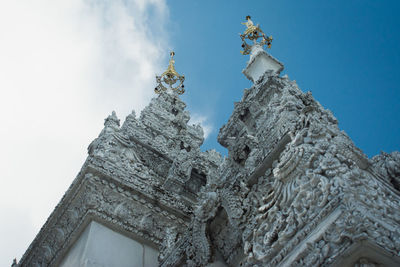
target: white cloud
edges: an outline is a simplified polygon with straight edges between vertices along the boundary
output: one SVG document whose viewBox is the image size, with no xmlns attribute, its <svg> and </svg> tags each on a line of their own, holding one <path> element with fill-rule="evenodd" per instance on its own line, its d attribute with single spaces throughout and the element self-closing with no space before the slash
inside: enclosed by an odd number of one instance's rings
<svg viewBox="0 0 400 267">
<path fill-rule="evenodd" d="M 203 129 L 204 133 L 204 138 L 206 139 L 212 131 L 213 129 L 212 125 L 206 120 L 208 120 L 206 116 L 201 115 L 197 114 L 193 114 L 188 124 L 196 124 L 194 125 L 200 124 Z"/>
<path fill-rule="evenodd" d="M 67 0 L 63 1 L 41 0 L 10 0 L 0 2 L 0 143 L 2 152 L 0 156 L 0 207 L 1 219 L 0 266 L 10 266 L 13 257 L 20 258 L 78 172 L 86 156 L 86 147 L 100 132 L 104 118 L 114 109 L 122 120 L 133 109 L 140 111 L 153 95 L 154 75 L 162 70 L 164 57 L 168 54 L 167 35 L 163 27 L 168 21 L 168 10 L 164 0 L 112 0 L 101 1 L 93 0 Z"/>
</svg>

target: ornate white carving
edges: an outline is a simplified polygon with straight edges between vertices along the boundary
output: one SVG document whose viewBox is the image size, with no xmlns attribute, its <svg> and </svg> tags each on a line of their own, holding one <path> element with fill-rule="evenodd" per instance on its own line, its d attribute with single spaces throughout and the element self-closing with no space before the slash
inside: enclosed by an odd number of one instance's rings
<svg viewBox="0 0 400 267">
<path fill-rule="evenodd" d="M 218 141 L 229 150 L 229 156 L 224 159 L 215 151 L 201 152 L 200 147 L 203 141 L 203 132 L 200 126 L 188 126 L 189 115 L 183 102 L 174 94 L 161 94 L 146 107 L 138 119 L 132 112 L 121 126 L 114 112 L 105 120 L 104 129 L 88 148 L 89 156 L 80 173 L 21 260 L 19 266 L 56 266 L 81 229 L 91 220 L 98 220 L 154 244 L 160 250 L 159 261 L 161 266 L 202 266 L 222 264 L 229 266 L 317 266 L 334 264 L 354 244 L 368 241 L 379 247 L 394 259 L 400 257 L 400 153 L 381 154 L 369 160 L 338 127 L 336 118 L 313 99 L 311 93 L 302 93 L 295 81 L 267 72 L 261 74 L 251 89 L 246 89 L 241 101 L 236 103 L 232 116 L 220 130 Z M 355 262 L 355 266 L 377 266 L 374 261 L 364 257 Z"/>
</svg>

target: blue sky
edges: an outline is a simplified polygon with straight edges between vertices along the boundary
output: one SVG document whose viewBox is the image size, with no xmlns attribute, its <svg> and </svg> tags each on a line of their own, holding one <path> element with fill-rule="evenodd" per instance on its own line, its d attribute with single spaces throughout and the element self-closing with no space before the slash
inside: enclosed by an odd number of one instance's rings
<svg viewBox="0 0 400 267">
<path fill-rule="evenodd" d="M 238 35 L 245 27 L 239 23 L 245 21 L 245 15 L 251 15 L 254 23 L 259 23 L 265 33 L 274 37 L 272 48 L 267 51 L 285 65 L 284 74 L 295 80 L 303 91 L 311 91 L 316 99 L 326 108 L 330 109 L 339 120 L 339 127 L 348 133 L 355 143 L 360 148 L 370 157 L 378 153 L 382 150 L 388 152 L 400 149 L 400 96 L 398 79 L 400 72 L 399 34 L 400 20 L 398 15 L 400 5 L 398 1 L 191 1 L 169 1 L 171 19 L 170 30 L 171 45 L 176 52 L 176 67 L 178 71 L 185 74 L 187 92 L 182 98 L 187 102 L 189 110 L 206 115 L 213 127 L 213 131 L 203 145 L 204 149 L 216 148 L 219 152 L 225 150 L 215 141 L 219 128 L 227 121 L 233 109 L 233 102 L 240 100 L 244 89 L 252 85 L 240 72 L 245 66 L 249 56 L 244 56 L 239 53 L 241 43 Z"/>
</svg>

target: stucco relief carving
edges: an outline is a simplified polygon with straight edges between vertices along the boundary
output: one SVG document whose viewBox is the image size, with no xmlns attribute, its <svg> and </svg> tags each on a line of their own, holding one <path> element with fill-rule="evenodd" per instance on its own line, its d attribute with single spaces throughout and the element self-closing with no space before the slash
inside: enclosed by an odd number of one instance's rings
<svg viewBox="0 0 400 267">
<path fill-rule="evenodd" d="M 390 183 L 391 183 L 396 190 L 400 191 L 400 151 L 396 151 L 389 154 L 384 152 L 372 158 L 373 165 L 378 173 L 380 175 Z"/>
<path fill-rule="evenodd" d="M 217 192 L 208 191 L 210 192 L 205 192 L 200 195 L 198 204 L 195 208 L 194 213 L 194 218 L 192 222 L 191 245 L 187 247 L 186 251 L 187 259 L 187 266 L 202 266 L 208 263 L 210 259 L 212 254 L 210 242 L 206 232 L 207 224 L 208 220 L 214 217 L 220 204 L 220 197 Z"/>
<path fill-rule="evenodd" d="M 205 266 L 215 263 L 231 266 L 322 266 L 333 264 L 348 248 L 368 239 L 394 257 L 400 257 L 400 152 L 383 153 L 370 160 L 356 147 L 348 136 L 338 128 L 338 122 L 329 110 L 325 110 L 310 94 L 301 92 L 295 81 L 266 72 L 250 89 L 246 89 L 241 101 L 237 103 L 230 119 L 220 130 L 218 141 L 228 149 L 228 157 L 223 158 L 215 151 L 202 152 L 203 131 L 199 125 L 187 125 L 190 117 L 178 95 L 162 93 L 143 110 L 139 118 L 132 112 L 121 126 L 114 112 L 106 119 L 101 133 L 88 147 L 89 156 L 80 174 L 21 260 L 21 266 L 53 266 L 63 255 L 78 231 L 89 219 L 97 219 L 151 242 L 160 249 L 159 260 L 161 266 Z M 377 266 L 373 260 L 361 257 L 354 266 Z"/>
<path fill-rule="evenodd" d="M 337 126 L 337 121 L 329 111 L 324 109 L 312 97 L 310 93 L 303 94 L 298 90 L 297 85 L 286 78 L 268 77 L 245 93 L 244 101 L 250 101 L 246 98 L 257 96 L 253 101 L 260 103 L 270 102 L 268 107 L 260 106 L 268 116 L 247 109 L 239 103 L 235 105 L 233 117 L 238 116 L 237 124 L 230 121 L 220 130 L 219 141 L 229 149 L 231 158 L 240 165 L 231 164 L 228 158 L 221 167 L 220 189 L 221 199 L 224 204 L 223 188 L 232 189 L 232 183 L 240 184 L 251 172 L 244 172 L 255 169 L 262 161 L 258 158 L 269 154 L 263 147 L 268 139 L 269 144 L 278 144 L 272 139 L 281 137 L 288 132 L 292 140 L 260 178 L 254 186 L 243 185 L 237 201 L 240 205 L 238 216 L 229 216 L 234 225 L 242 234 L 246 259 L 242 262 L 252 266 L 256 264 L 273 266 L 281 262 L 287 254 L 301 244 L 301 236 L 306 237 L 324 218 L 321 214 L 328 215 L 338 208 L 340 198 L 344 204 L 347 200 L 345 196 L 359 193 L 377 191 L 377 184 L 367 190 L 359 180 L 364 179 L 373 179 L 369 170 L 371 163 L 366 157 Z M 322 264 L 329 261 L 334 249 L 332 240 L 319 239 L 309 244 L 297 257 L 297 264 L 306 266 Z M 275 90 L 274 94 L 262 93 L 266 97 L 271 97 L 270 101 L 264 99 L 252 91 L 261 92 L 259 87 L 274 84 L 282 87 L 264 90 Z M 246 136 L 253 136 L 257 137 L 251 148 L 265 153 L 252 153 L 245 150 L 247 143 Z M 247 169 L 240 166 L 241 161 L 249 162 L 253 166 Z M 394 201 L 389 200 L 381 206 L 393 206 Z M 385 232 L 384 236 L 398 235 L 398 232 Z M 258 126 L 249 130 L 246 121 Z M 389 248 L 394 246 L 387 241 L 384 246 Z M 346 243 L 339 243 L 338 248 L 346 247 Z M 263 127 L 275 129 L 271 132 L 265 131 Z M 242 228 L 239 218 L 247 223 Z M 300 260 L 305 254 L 312 258 Z M 230 205 L 225 205 L 228 215 Z M 377 205 L 370 201 L 370 207 Z M 395 166 L 394 160 L 388 165 Z M 391 212 L 384 217 L 391 217 Z M 311 254 L 311 246 L 314 250 Z"/>
<path fill-rule="evenodd" d="M 87 174 L 84 178 L 84 183 L 75 199 L 70 202 L 66 208 L 66 212 L 58 216 L 57 223 L 48 232 L 46 238 L 37 241 L 42 243 L 26 260 L 39 265 L 52 265 L 57 260 L 59 260 L 60 253 L 79 227 L 86 215 L 89 214 L 95 218 L 108 221 L 115 225 L 119 225 L 124 229 L 129 225 L 129 231 L 149 240 L 156 245 L 160 245 L 164 236 L 164 224 L 186 225 L 184 221 L 171 214 L 160 212 L 161 210 L 152 205 L 145 200 L 113 183 L 100 178 L 91 174 Z"/>
</svg>

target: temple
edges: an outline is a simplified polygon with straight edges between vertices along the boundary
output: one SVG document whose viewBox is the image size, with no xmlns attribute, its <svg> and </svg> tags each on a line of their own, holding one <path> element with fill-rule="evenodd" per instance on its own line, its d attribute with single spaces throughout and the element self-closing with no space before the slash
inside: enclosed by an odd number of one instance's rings
<svg viewBox="0 0 400 267">
<path fill-rule="evenodd" d="M 400 266 L 400 152 L 384 153 L 369 159 L 338 126 L 338 120 L 314 99 L 310 92 L 303 93 L 294 81 L 280 74 L 284 65 L 265 51 L 265 46 L 271 46 L 272 36 L 267 37 L 248 15 L 245 30 L 241 36 L 244 55 L 251 55 L 243 74 L 254 83 L 235 105 L 231 117 L 219 131 L 218 142 L 228 149 L 228 157 L 223 157 L 214 150 L 203 152 L 200 148 L 204 140 L 201 126 L 188 124 L 190 116 L 179 96 L 184 92 L 184 77 L 175 70 L 173 52 L 167 70 L 157 78 L 155 91 L 158 95 L 137 117 L 133 111 L 122 124 L 114 112 L 104 120 L 104 128 L 96 139 L 88 146 L 88 156 L 79 173 L 19 262 L 14 261 L 13 266 L 92 266 L 136 266 L 358 266 Z"/>
</svg>

